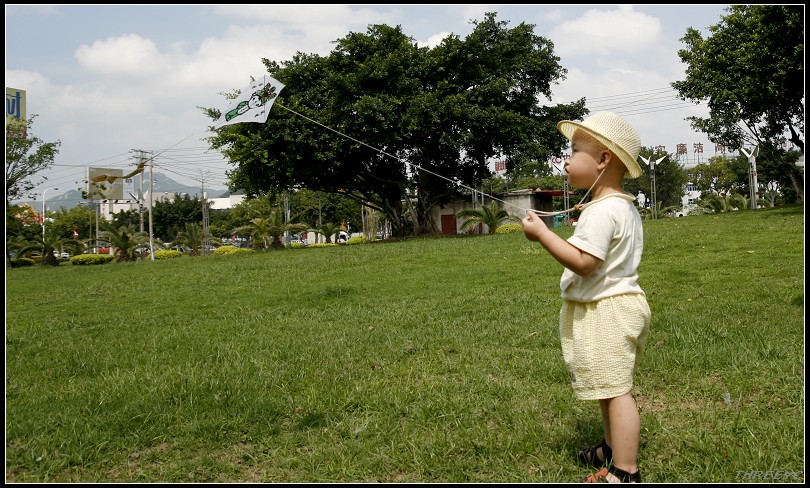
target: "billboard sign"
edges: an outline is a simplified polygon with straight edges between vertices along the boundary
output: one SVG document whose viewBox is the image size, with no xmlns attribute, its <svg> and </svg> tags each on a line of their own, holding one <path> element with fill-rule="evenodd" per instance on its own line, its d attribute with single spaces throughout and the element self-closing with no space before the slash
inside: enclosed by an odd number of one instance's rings
<svg viewBox="0 0 810 488">
<path fill-rule="evenodd" d="M 6 87 L 6 114 L 7 122 L 9 118 L 24 122 L 26 119 L 26 92 L 23 90 L 14 88 Z"/>
<path fill-rule="evenodd" d="M 87 167 L 87 194 L 89 199 L 116 200 L 124 200 L 124 186 L 123 169 L 109 168 L 99 168 Z"/>
</svg>

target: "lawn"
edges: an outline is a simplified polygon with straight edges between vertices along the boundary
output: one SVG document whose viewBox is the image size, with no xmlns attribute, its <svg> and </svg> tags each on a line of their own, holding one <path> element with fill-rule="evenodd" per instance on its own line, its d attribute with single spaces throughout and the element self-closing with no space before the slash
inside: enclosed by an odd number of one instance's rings
<svg viewBox="0 0 810 488">
<path fill-rule="evenodd" d="M 561 266 L 538 245 L 519 233 L 455 238 L 433 238 L 227 256 L 211 256 L 86 266 L 14 268 L 6 270 L 6 482 L 573 482 L 591 473 L 576 462 L 577 449 L 602 439 L 598 404 L 575 400 L 562 363 L 557 326 Z M 639 274 L 653 313 L 651 333 L 634 389 L 643 419 L 639 462 L 646 482 L 702 482 L 773 481 L 804 482 L 804 215 L 802 206 L 645 221 L 645 254 Z M 553 229 L 566 238 L 572 227 Z"/>
</svg>

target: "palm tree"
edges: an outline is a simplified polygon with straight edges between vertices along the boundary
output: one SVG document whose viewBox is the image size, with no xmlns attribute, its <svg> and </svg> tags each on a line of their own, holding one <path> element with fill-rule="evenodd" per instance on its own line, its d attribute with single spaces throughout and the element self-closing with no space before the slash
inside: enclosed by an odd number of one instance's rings
<svg viewBox="0 0 810 488">
<path fill-rule="evenodd" d="M 306 224 L 300 223 L 289 223 L 284 221 L 284 214 L 280 208 L 274 208 L 269 219 L 270 225 L 268 229 L 271 237 L 270 248 L 280 249 L 285 247 L 282 237 L 287 232 L 298 232 L 305 231 L 309 228 Z"/>
<path fill-rule="evenodd" d="M 656 203 L 655 214 L 652 208 L 639 208 L 639 212 L 643 220 L 646 220 L 656 218 L 660 218 L 664 216 L 672 216 L 672 214 L 677 212 L 683 207 L 680 205 L 676 205 L 663 207 L 663 201 L 657 201 Z"/>
<path fill-rule="evenodd" d="M 36 251 L 42 252 L 42 256 L 41 265 L 59 266 L 59 259 L 53 254 L 57 248 L 66 247 L 71 248 L 77 244 L 72 238 L 64 238 L 53 232 L 47 232 L 44 238 L 38 234 L 36 238 L 22 242 L 17 242 L 13 245 L 18 249 L 18 257 L 26 256 Z"/>
<path fill-rule="evenodd" d="M 250 224 L 234 228 L 232 232 L 235 234 L 249 234 L 252 240 L 254 249 L 259 250 L 266 249 L 269 245 L 271 237 L 269 227 L 270 227 L 270 223 L 267 219 L 259 217 L 251 220 Z"/>
<path fill-rule="evenodd" d="M 332 222 L 328 222 L 320 225 L 319 227 L 311 229 L 311 231 L 324 236 L 326 243 L 330 243 L 333 241 L 331 239 L 333 235 L 336 235 L 340 230 L 340 225 Z"/>
<path fill-rule="evenodd" d="M 189 254 L 192 256 L 196 256 L 200 254 L 200 250 L 205 243 L 205 242 L 201 225 L 196 223 L 186 223 L 184 231 L 177 232 L 176 242 L 182 243 L 191 248 L 191 252 Z"/>
<path fill-rule="evenodd" d="M 105 241 L 109 242 L 111 248 L 115 249 L 116 262 L 136 261 L 135 250 L 141 246 L 148 245 L 149 241 L 148 233 L 137 231 L 130 225 L 125 225 L 115 229 L 112 224 L 107 223 L 99 234 L 100 238 Z"/>
<path fill-rule="evenodd" d="M 720 196 L 716 194 L 709 194 L 698 204 L 702 207 L 713 211 L 716 213 L 720 213 L 729 211 L 735 208 L 739 210 L 745 209 L 748 205 L 749 199 L 737 193 Z"/>
<path fill-rule="evenodd" d="M 306 224 L 300 223 L 290 223 L 284 222 L 284 213 L 278 208 L 274 208 L 269 218 L 256 218 L 252 219 L 250 224 L 235 228 L 233 233 L 243 233 L 248 232 L 254 240 L 254 248 L 261 249 L 271 248 L 278 249 L 283 249 L 285 245 L 282 238 L 285 233 L 289 231 L 296 232 L 305 231 L 309 228 Z"/>
<path fill-rule="evenodd" d="M 488 227 L 488 233 L 494 233 L 499 225 L 506 223 L 516 222 L 515 223 L 521 222 L 520 218 L 514 215 L 510 214 L 505 210 L 499 207 L 496 201 L 493 200 L 489 203 L 474 209 L 462 209 L 456 213 L 456 217 L 466 219 L 459 229 L 463 232 L 467 232 L 475 226 L 482 223 Z"/>
</svg>

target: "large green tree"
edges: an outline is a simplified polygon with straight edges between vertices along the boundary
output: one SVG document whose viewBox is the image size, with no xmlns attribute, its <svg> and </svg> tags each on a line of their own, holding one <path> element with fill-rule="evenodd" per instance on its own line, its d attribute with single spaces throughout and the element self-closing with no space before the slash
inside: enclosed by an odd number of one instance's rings
<svg viewBox="0 0 810 488">
<path fill-rule="evenodd" d="M 41 176 L 41 181 L 34 183 L 33 177 L 52 166 L 55 157 L 58 153 L 61 142 L 45 142 L 29 132 L 37 115 L 33 115 L 24 122 L 6 123 L 6 139 L 5 143 L 6 155 L 5 165 L 6 169 L 6 205 L 8 206 L 11 200 L 22 198 L 37 185 L 47 180 L 46 176 Z"/>
<path fill-rule="evenodd" d="M 12 218 L 18 213 L 11 211 L 11 201 L 22 198 L 37 185 L 47 180 L 46 176 L 41 176 L 39 181 L 35 182 L 35 176 L 52 166 L 55 157 L 58 153 L 61 142 L 46 142 L 30 133 L 33 122 L 37 115 L 33 115 L 25 121 L 7 121 L 5 145 L 6 155 L 5 163 L 6 175 L 5 185 L 6 211 L 6 242 L 9 237 L 8 230 L 16 225 Z M 6 268 L 10 266 L 9 246 L 6 246 Z"/>
<path fill-rule="evenodd" d="M 565 77 L 550 41 L 534 34 L 532 25 L 522 23 L 511 30 L 490 12 L 464 41 L 451 34 L 437 48 L 421 48 L 398 27 L 371 25 L 366 34 L 351 33 L 338 41 L 328 57 L 300 54 L 284 64 L 264 59 L 269 74 L 285 84 L 266 124 L 234 124 L 215 130 L 209 141 L 236 166 L 229 174 L 232 186 L 242 188 L 249 194 L 280 192 L 295 188 L 341 194 L 381 212 L 391 225 L 394 235 L 436 231 L 430 217 L 434 207 L 459 196 L 461 185 L 473 187 L 491 175 L 487 164 L 492 157 L 509 159 L 511 165 L 560 153 L 568 142 L 556 131 L 556 122 L 562 118 L 580 118 L 584 111 L 583 101 L 564 106 L 544 107 L 539 97 L 551 98 L 551 86 Z M 205 109 L 213 119 L 221 114 L 217 109 Z"/>
<path fill-rule="evenodd" d="M 687 46 L 677 53 L 687 67 L 685 80 L 672 83 L 682 99 L 707 103 L 710 113 L 709 117 L 688 117 L 693 128 L 706 134 L 714 142 L 735 149 L 747 144 L 759 146 L 762 150 L 760 157 L 768 156 L 781 160 L 785 151 L 781 144 L 789 139 L 803 153 L 805 120 L 804 97 L 804 4 L 789 5 L 733 5 L 728 7 L 720 23 L 709 27 L 711 35 L 704 39 L 699 31 L 689 28 L 682 40 Z M 798 196 L 803 200 L 803 177 L 795 165 L 771 164 L 782 175 L 769 175 L 770 179 L 779 180 L 793 186 Z"/>
<path fill-rule="evenodd" d="M 708 162 L 699 164 L 689 170 L 692 175 L 691 179 L 697 189 L 705 194 L 714 193 L 725 195 L 733 193 L 748 194 L 747 159 L 744 155 L 735 158 L 717 157 L 710 158 Z"/>
<path fill-rule="evenodd" d="M 202 223 L 203 214 L 202 205 L 202 201 L 197 197 L 192 197 L 187 194 L 181 195 L 175 193 L 173 201 L 159 201 L 155 202 L 152 210 L 153 232 L 154 236 L 166 242 L 174 240 L 179 232 L 184 231 L 188 223 Z"/>
</svg>

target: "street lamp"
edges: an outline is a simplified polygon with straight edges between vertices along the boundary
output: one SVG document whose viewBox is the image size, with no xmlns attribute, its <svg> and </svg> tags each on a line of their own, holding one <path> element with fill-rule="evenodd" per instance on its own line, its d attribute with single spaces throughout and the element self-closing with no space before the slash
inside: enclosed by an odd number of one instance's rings
<svg viewBox="0 0 810 488">
<path fill-rule="evenodd" d="M 551 162 L 552 172 L 553 175 L 553 169 L 557 169 L 560 175 L 563 179 L 563 208 L 567 210 L 570 204 L 569 199 L 569 183 L 564 171 L 565 163 L 569 156 L 555 156 Z M 566 225 L 570 224 L 570 217 L 568 213 L 564 213 L 564 217 Z M 558 168 L 557 164 L 561 164 Z"/>
<path fill-rule="evenodd" d="M 646 158 L 642 155 L 640 155 L 641 159 L 645 161 L 648 165 L 650 169 L 651 177 L 651 203 L 652 209 L 653 219 L 657 219 L 657 197 L 656 193 L 655 170 L 655 165 L 661 162 L 666 156 L 663 156 L 656 160 L 652 161 Z"/>
<path fill-rule="evenodd" d="M 46 210 L 45 203 L 45 195 L 48 190 L 58 190 L 58 188 L 48 188 L 44 190 L 43 189 L 42 200 L 42 233 L 43 243 L 45 239 L 45 214 Z"/>
<path fill-rule="evenodd" d="M 750 191 L 751 209 L 758 209 L 757 197 L 758 199 L 758 184 L 757 177 L 756 158 L 759 153 L 759 146 L 754 146 L 749 152 L 743 146 L 739 149 L 747 156 L 749 164 L 748 173 L 749 171 L 749 183 Z"/>
</svg>

